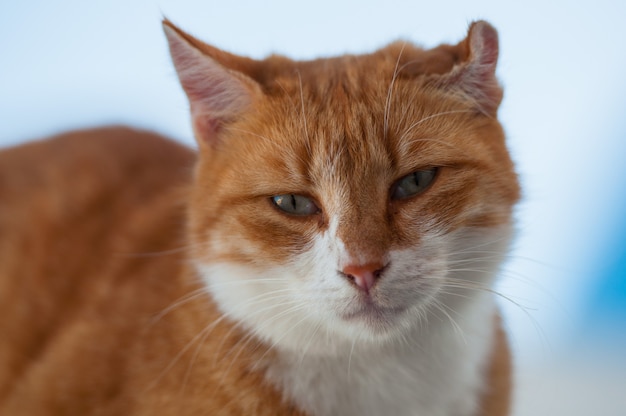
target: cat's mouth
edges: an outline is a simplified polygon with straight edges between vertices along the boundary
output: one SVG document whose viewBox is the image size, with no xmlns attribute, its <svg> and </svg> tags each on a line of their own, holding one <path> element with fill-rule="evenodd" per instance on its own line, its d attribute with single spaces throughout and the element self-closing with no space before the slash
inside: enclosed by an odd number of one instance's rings
<svg viewBox="0 0 626 416">
<path fill-rule="evenodd" d="M 381 326 L 387 326 L 393 324 L 399 317 L 405 313 L 408 308 L 404 306 L 384 306 L 372 301 L 368 301 L 353 310 L 347 311 L 340 316 L 347 321 L 361 321 L 378 328 Z"/>
</svg>

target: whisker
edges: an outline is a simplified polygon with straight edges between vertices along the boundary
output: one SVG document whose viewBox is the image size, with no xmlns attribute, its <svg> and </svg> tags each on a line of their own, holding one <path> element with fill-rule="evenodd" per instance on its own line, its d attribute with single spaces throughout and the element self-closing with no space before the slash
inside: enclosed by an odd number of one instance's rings
<svg viewBox="0 0 626 416">
<path fill-rule="evenodd" d="M 212 327 L 209 331 L 203 330 L 204 334 L 199 341 L 197 346 L 191 359 L 184 377 L 181 391 L 183 391 L 190 375 L 192 366 L 196 361 L 202 346 L 212 331 Z M 246 305 L 249 306 L 250 304 L 259 303 L 267 298 L 271 298 L 278 299 L 275 295 L 276 293 L 288 291 L 292 291 L 292 289 L 286 289 L 282 290 L 278 290 L 261 294 L 247 300 Z M 223 339 L 221 344 L 217 349 L 218 353 L 221 350 L 224 340 L 228 338 L 233 330 L 237 329 L 243 325 L 239 322 L 235 322 L 232 327 Z M 276 306 L 271 304 L 270 307 L 261 309 L 255 312 L 259 313 Z M 220 355 L 217 353 L 216 357 Z M 248 337 L 249 333 L 245 336 Z M 283 306 L 286 303 L 282 303 Z"/>
<path fill-rule="evenodd" d="M 348 380 L 351 380 L 351 367 L 352 359 L 355 347 L 357 341 L 357 337 L 354 337 L 352 341 L 352 343 L 348 359 L 348 369 L 347 367 Z"/>
<path fill-rule="evenodd" d="M 222 315 L 220 318 L 210 324 L 193 337 L 176 355 L 164 369 L 155 379 L 154 381 L 147 386 L 146 391 L 147 391 L 155 387 L 158 383 L 174 366 L 197 340 L 204 336 L 203 334 L 208 330 L 209 332 L 221 321 L 226 318 L 226 315 Z"/>
<path fill-rule="evenodd" d="M 271 320 L 256 328 L 250 328 L 247 333 L 237 344 L 239 344 L 245 340 L 250 338 L 261 333 L 262 330 L 266 328 L 269 324 L 273 323 L 278 316 L 274 315 Z M 279 304 L 273 303 L 255 311 L 256 314 L 260 314 L 275 308 L 293 304 L 300 305 L 302 304 L 295 299 L 288 302 L 283 302 Z M 216 359 L 221 356 L 221 351 L 223 347 L 225 341 L 235 329 L 238 329 L 234 327 L 229 330 L 229 331 L 224 338 L 220 344 L 217 350 Z M 281 313 L 283 314 L 290 311 L 295 308 L 291 308 Z M 265 298 L 257 300 L 256 304 L 257 303 L 265 300 Z M 228 356 L 230 352 L 229 352 L 224 355 L 224 357 Z M 281 299 L 281 297 L 277 297 L 274 299 Z M 230 348 L 232 350 L 236 345 Z M 283 297 L 287 297 L 285 294 Z M 247 345 L 247 343 L 243 346 Z"/>
<path fill-rule="evenodd" d="M 195 290 L 182 296 L 179 298 L 156 315 L 148 322 L 147 328 L 149 328 L 156 324 L 162 318 L 177 308 L 191 301 L 204 295 L 208 295 L 207 289 L 203 287 Z"/>
<path fill-rule="evenodd" d="M 437 117 L 454 114 L 469 113 L 473 112 L 470 110 L 449 110 L 451 111 L 446 111 L 434 114 L 424 117 L 416 122 L 410 125 L 403 133 L 400 138 L 400 142 L 404 141 L 406 137 L 410 132 L 412 130 L 419 125 L 427 121 Z M 444 142 L 440 142 L 443 144 L 451 145 Z"/>
<path fill-rule="evenodd" d="M 509 296 L 491 288 L 476 284 L 477 283 L 452 278 L 453 282 L 447 281 L 444 282 L 442 286 L 453 289 L 474 290 L 490 293 L 509 302 L 515 306 L 526 315 L 544 341 L 547 341 L 547 336 L 535 318 L 529 312 L 536 310 L 536 309 L 525 306 L 516 301 Z M 449 294 L 456 295 L 457 291 Z"/>
<path fill-rule="evenodd" d="M 289 333 L 287 330 L 282 336 L 275 340 L 272 344 L 267 350 L 261 357 L 260 360 L 261 360 L 283 340 Z M 307 320 L 316 313 L 314 312 L 310 312 L 310 313 L 306 315 L 299 320 L 294 324 L 292 326 L 289 331 L 292 331 L 299 325 Z M 301 306 L 300 308 L 292 308 L 291 313 L 295 310 L 301 309 L 305 308 Z"/>
<path fill-rule="evenodd" d="M 184 253 L 188 252 L 189 248 L 185 246 L 167 250 L 147 252 L 127 253 L 115 253 L 119 256 L 127 257 L 132 258 L 146 258 L 157 257 L 167 255 L 172 255 L 177 254 Z"/>
<path fill-rule="evenodd" d="M 301 355 L 298 366 L 300 367 L 302 364 L 308 352 L 313 340 L 317 334 L 323 323 L 319 322 L 318 323 L 312 332 L 311 330 L 311 334 L 307 343 L 303 349 Z"/>
<path fill-rule="evenodd" d="M 230 286 L 245 285 L 260 283 L 271 283 L 280 282 L 284 283 L 288 281 L 287 279 L 283 278 L 253 278 L 249 279 L 235 279 L 223 282 L 211 282 L 210 285 L 211 288 L 226 287 Z"/>
<path fill-rule="evenodd" d="M 156 257 L 164 255 L 173 255 L 183 253 L 191 254 L 194 249 L 210 247 L 210 243 L 206 242 L 201 243 L 194 243 L 182 245 L 171 249 L 166 250 L 152 251 L 130 252 L 118 252 L 114 254 L 121 257 L 134 258 L 140 258 L 144 257 L 148 258 L 152 257 Z"/>
<path fill-rule="evenodd" d="M 398 69 L 401 57 L 403 53 L 406 46 L 406 42 L 404 42 L 398 55 L 395 66 L 392 78 L 388 88 L 385 105 L 384 112 L 383 122 L 384 122 L 383 134 L 386 141 L 387 139 L 389 127 L 389 119 L 393 90 L 394 85 L 398 74 Z"/>
<path fill-rule="evenodd" d="M 251 341 L 260 339 L 260 332 L 269 325 L 272 325 L 275 321 L 283 316 L 305 308 L 301 303 L 297 302 L 291 302 L 296 304 L 296 305 L 283 311 L 280 313 L 273 316 L 271 320 L 267 321 L 263 326 L 252 330 L 234 346 L 230 350 L 223 358 L 227 357 L 237 347 L 237 352 L 233 357 L 225 374 L 229 373 L 232 366 L 237 359 L 250 343 Z M 283 340 L 290 331 L 286 331 L 281 337 L 273 342 L 266 350 L 256 362 L 261 362 L 269 352 L 274 349 L 279 342 Z M 291 329 L 293 330 L 293 328 L 314 314 L 310 313 L 296 323 Z M 280 304 L 279 306 L 284 306 L 284 304 Z"/>
<path fill-rule="evenodd" d="M 298 77 L 299 83 L 300 96 L 301 108 L 301 114 L 304 131 L 305 137 L 306 138 L 305 145 L 307 153 L 310 157 L 313 155 L 312 150 L 310 146 L 311 145 L 306 115 L 304 95 L 302 79 L 300 71 L 297 70 L 296 73 Z"/>
<path fill-rule="evenodd" d="M 164 369 L 147 388 L 147 391 L 157 385 L 165 374 L 167 374 L 182 357 L 194 344 L 200 340 L 205 340 L 213 330 L 217 326 L 226 319 L 233 319 L 233 324 L 228 332 L 224 337 L 221 346 L 233 331 L 241 326 L 241 323 L 234 319 L 233 314 L 227 313 L 223 313 L 219 318 L 213 321 L 204 328 L 189 341 L 185 345 L 176 355 Z M 277 305 L 273 305 L 256 311 L 258 314 Z M 216 360 L 219 355 L 220 348 L 217 349 Z M 265 299 L 259 299 L 255 301 L 260 302 Z M 254 302 L 250 302 L 247 304 L 253 304 Z"/>
<path fill-rule="evenodd" d="M 208 331 L 203 330 L 204 335 L 200 339 L 197 345 L 190 361 L 185 372 L 181 386 L 180 392 L 181 396 L 184 392 L 191 374 L 191 370 L 197 359 L 199 355 L 200 351 L 206 340 L 209 336 L 212 331 L 212 329 Z"/>
<path fill-rule="evenodd" d="M 254 132 L 246 129 L 243 129 L 230 126 L 229 130 L 237 131 L 243 133 L 248 134 L 261 139 L 269 143 L 274 143 L 275 141 L 267 137 Z"/>
<path fill-rule="evenodd" d="M 285 96 L 289 101 L 291 104 L 292 108 L 296 110 L 296 114 L 298 111 L 297 111 L 299 106 L 295 103 L 288 91 L 283 84 L 283 83 L 277 80 L 273 81 L 280 87 L 285 94 Z"/>
<path fill-rule="evenodd" d="M 443 303 L 435 298 L 434 298 L 429 306 L 433 307 L 444 315 L 450 322 L 456 334 L 462 338 L 463 342 L 467 344 L 467 340 L 465 334 L 457 322 L 452 317 L 446 310 L 447 308 L 451 313 L 453 310 Z"/>
<path fill-rule="evenodd" d="M 533 310 L 532 308 L 525 307 L 508 296 L 503 294 L 498 291 L 486 286 L 479 285 L 474 282 L 470 282 L 458 279 L 451 278 L 447 278 L 447 280 L 454 280 L 451 282 L 446 280 L 443 284 L 448 287 L 462 289 L 482 291 L 490 293 L 500 297 L 510 302 L 524 311 Z"/>
</svg>

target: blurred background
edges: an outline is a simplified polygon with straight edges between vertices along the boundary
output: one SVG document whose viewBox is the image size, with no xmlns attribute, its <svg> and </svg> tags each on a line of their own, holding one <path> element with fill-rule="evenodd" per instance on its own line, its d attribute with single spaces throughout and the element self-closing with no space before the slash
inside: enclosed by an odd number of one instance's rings
<svg viewBox="0 0 626 416">
<path fill-rule="evenodd" d="M 398 38 L 411 40 L 428 47 L 444 42 L 455 43 L 464 37 L 470 20 L 487 19 L 499 29 L 501 44 L 499 76 L 506 88 L 500 114 L 526 195 L 518 210 L 519 233 L 511 258 L 504 268 L 498 289 L 514 349 L 517 383 L 514 415 L 626 416 L 626 23 L 626 1 L 527 1 L 507 4 L 501 1 L 352 1 L 324 0 L 302 3 L 287 1 L 96 0 L 16 1 L 0 0 L 0 146 L 8 146 L 71 129 L 116 123 L 156 130 L 193 146 L 185 99 L 170 62 L 160 24 L 163 16 L 204 40 L 229 51 L 258 58 L 276 52 L 303 59 L 333 54 L 368 52 Z"/>
</svg>

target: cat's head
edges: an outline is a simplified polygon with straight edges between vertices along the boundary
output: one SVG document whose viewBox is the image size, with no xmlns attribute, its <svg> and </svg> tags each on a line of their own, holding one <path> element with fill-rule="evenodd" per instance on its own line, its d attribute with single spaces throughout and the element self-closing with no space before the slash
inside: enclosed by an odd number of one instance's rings
<svg viewBox="0 0 626 416">
<path fill-rule="evenodd" d="M 487 291 L 509 242 L 512 208 L 520 192 L 496 112 L 503 94 L 495 76 L 498 49 L 497 33 L 487 22 L 472 23 L 466 40 L 426 51 L 400 41 L 368 55 L 351 55 L 301 62 L 274 55 L 262 61 L 236 56 L 200 42 L 166 21 L 164 26 L 177 72 L 190 102 L 192 121 L 200 152 L 190 210 L 190 236 L 196 263 L 221 311 L 279 348 L 330 351 L 341 345 L 384 342 L 401 336 L 410 329 L 427 323 L 430 315 L 445 314 Z"/>
</svg>

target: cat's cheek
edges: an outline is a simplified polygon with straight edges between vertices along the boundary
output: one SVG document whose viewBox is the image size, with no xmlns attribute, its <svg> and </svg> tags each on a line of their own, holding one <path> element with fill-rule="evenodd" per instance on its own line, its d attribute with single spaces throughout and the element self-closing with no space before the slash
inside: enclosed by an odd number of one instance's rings
<svg viewBox="0 0 626 416">
<path fill-rule="evenodd" d="M 280 346 L 280 340 L 288 335 L 297 337 L 298 323 L 304 315 L 305 307 L 300 297 L 301 291 L 291 274 L 281 268 L 269 269 L 262 269 L 236 263 L 222 262 L 214 263 L 200 263 L 196 265 L 199 273 L 206 286 L 222 313 L 232 320 L 239 322 L 242 328 L 252 332 L 264 341 Z"/>
</svg>

